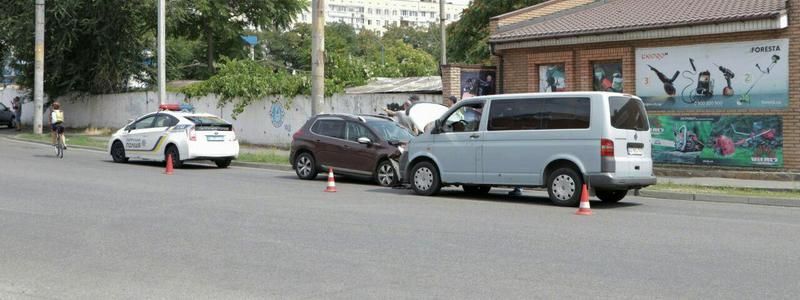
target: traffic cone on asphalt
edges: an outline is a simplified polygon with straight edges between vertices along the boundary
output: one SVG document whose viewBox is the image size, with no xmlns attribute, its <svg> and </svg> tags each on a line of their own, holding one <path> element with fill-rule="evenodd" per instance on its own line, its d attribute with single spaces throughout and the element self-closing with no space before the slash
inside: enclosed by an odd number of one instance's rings
<svg viewBox="0 0 800 300">
<path fill-rule="evenodd" d="M 337 191 L 335 185 L 334 174 L 332 168 L 329 168 L 328 181 L 327 187 L 325 191 L 326 192 L 335 192 Z"/>
<path fill-rule="evenodd" d="M 578 215 L 592 215 L 592 212 L 590 208 L 588 191 L 587 188 L 586 184 L 583 184 L 582 187 L 580 203 L 579 208 L 576 213 Z"/>
<path fill-rule="evenodd" d="M 172 154 L 168 154 L 167 157 L 165 174 L 169 175 L 173 175 L 173 163 Z"/>
</svg>

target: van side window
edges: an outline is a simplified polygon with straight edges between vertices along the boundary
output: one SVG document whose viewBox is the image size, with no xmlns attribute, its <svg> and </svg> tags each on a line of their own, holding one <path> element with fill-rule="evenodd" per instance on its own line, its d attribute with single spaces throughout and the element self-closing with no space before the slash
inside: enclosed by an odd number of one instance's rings
<svg viewBox="0 0 800 300">
<path fill-rule="evenodd" d="M 311 131 L 317 134 L 334 138 L 344 139 L 345 131 L 345 122 L 342 120 L 318 120 L 312 127 Z"/>
<path fill-rule="evenodd" d="M 450 115 L 447 118 L 442 129 L 443 132 L 470 132 L 477 131 L 479 128 L 483 107 L 483 103 L 478 103 L 474 104 L 468 104 L 460 107 Z"/>
<path fill-rule="evenodd" d="M 590 120 L 590 98 L 547 98 L 545 99 L 530 99 L 496 100 L 492 102 L 488 127 L 489 131 L 518 130 L 570 129 L 584 129 L 589 128 Z"/>
</svg>

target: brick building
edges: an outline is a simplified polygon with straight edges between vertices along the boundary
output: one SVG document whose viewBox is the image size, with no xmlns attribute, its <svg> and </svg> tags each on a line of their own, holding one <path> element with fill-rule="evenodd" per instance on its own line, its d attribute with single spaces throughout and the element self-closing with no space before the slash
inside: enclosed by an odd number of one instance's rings
<svg viewBox="0 0 800 300">
<path fill-rule="evenodd" d="M 800 57 L 800 0 L 553 0 L 492 18 L 490 42 L 495 66 L 491 69 L 475 66 L 453 65 L 443 67 L 443 91 L 445 96 L 463 91 L 463 71 L 492 72 L 499 93 L 578 91 L 605 90 L 635 94 L 643 98 L 649 112 L 654 140 L 654 159 L 657 165 L 719 170 L 730 176 L 743 170 L 775 173 L 800 170 Z"/>
</svg>

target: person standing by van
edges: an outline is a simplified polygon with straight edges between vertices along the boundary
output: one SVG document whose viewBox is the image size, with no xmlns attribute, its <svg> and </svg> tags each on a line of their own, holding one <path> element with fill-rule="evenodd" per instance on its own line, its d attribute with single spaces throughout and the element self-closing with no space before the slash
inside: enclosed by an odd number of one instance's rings
<svg viewBox="0 0 800 300">
<path fill-rule="evenodd" d="M 22 103 L 19 97 L 15 97 L 12 102 L 12 108 L 15 114 L 16 130 L 17 131 L 21 131 L 21 125 L 22 107 Z"/>
</svg>

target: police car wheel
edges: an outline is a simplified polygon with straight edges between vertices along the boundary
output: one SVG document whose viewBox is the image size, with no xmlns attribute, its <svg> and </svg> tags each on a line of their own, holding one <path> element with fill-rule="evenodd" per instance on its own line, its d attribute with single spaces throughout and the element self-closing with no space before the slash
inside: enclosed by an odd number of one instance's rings
<svg viewBox="0 0 800 300">
<path fill-rule="evenodd" d="M 115 141 L 112 145 L 111 151 L 111 155 L 114 162 L 119 163 L 124 163 L 128 161 L 128 159 L 125 154 L 125 151 L 123 145 L 120 141 Z"/>
<path fill-rule="evenodd" d="M 215 163 L 218 167 L 219 168 L 228 168 L 230 165 L 232 161 L 231 159 L 223 159 L 221 160 L 216 160 Z"/>
<path fill-rule="evenodd" d="M 183 166 L 183 162 L 181 161 L 180 156 L 178 149 L 173 145 L 169 145 L 171 146 L 168 146 L 165 152 L 165 161 L 167 160 L 167 156 L 171 154 L 173 163 L 173 168 L 180 168 Z"/>
</svg>

